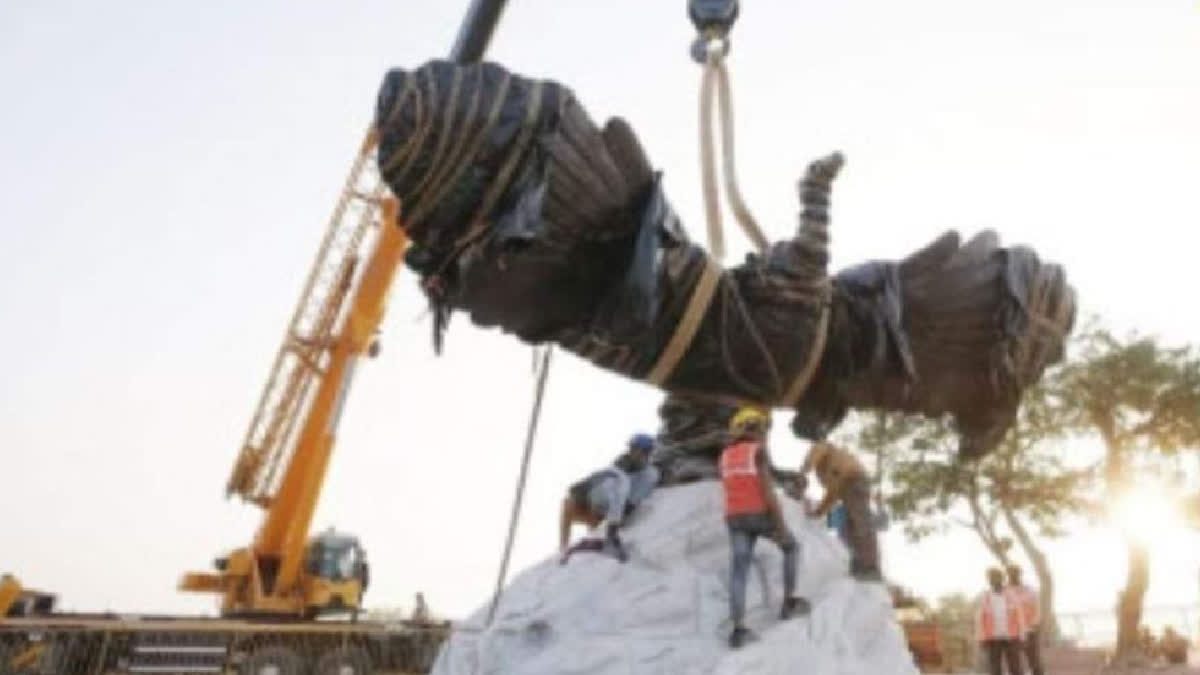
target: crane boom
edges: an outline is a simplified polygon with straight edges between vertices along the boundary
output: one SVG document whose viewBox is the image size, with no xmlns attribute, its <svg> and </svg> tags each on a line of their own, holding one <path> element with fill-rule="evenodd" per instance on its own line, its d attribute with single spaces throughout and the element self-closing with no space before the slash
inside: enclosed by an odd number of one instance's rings
<svg viewBox="0 0 1200 675">
<path fill-rule="evenodd" d="M 310 387 L 327 366 L 328 346 L 344 305 L 367 230 L 378 218 L 377 208 L 385 190 L 371 159 L 376 140 L 374 130 L 368 132 L 354 161 L 332 215 L 314 263 L 281 344 L 227 484 L 227 496 L 237 495 L 267 509 L 278 490 L 278 473 L 294 452 L 296 427 L 306 411 Z M 487 47 L 507 0 L 472 0 L 451 51 L 451 60 L 460 63 L 479 61 Z"/>
<path fill-rule="evenodd" d="M 305 416 L 313 383 L 322 377 L 327 369 L 333 332 L 342 313 L 367 232 L 379 219 L 378 207 L 384 189 L 371 160 L 375 141 L 373 133 L 368 133 L 353 162 L 319 248 L 317 255 L 274 361 L 227 484 L 227 496 L 235 495 L 265 508 L 269 507 L 278 489 L 279 470 L 286 465 L 295 449 L 297 424 Z"/>
<path fill-rule="evenodd" d="M 398 222 L 398 203 L 391 198 L 380 200 L 381 206 L 378 233 L 354 292 L 353 299 L 341 322 L 341 328 L 327 349 L 326 363 L 309 407 L 309 412 L 297 434 L 294 453 L 280 481 L 280 486 L 256 539 L 255 547 L 259 555 L 279 555 L 280 564 L 276 586 L 289 589 L 297 580 L 310 526 L 329 461 L 338 425 L 358 359 L 368 350 L 384 314 L 386 299 L 407 244 L 407 237 Z"/>
<path fill-rule="evenodd" d="M 350 577 L 336 579 L 302 578 L 309 532 L 336 437 L 337 428 L 358 359 L 369 350 L 383 316 L 386 299 L 408 241 L 399 223 L 399 203 L 387 194 L 371 163 L 377 137 L 370 131 L 360 146 L 260 399 L 227 486 L 227 492 L 260 506 L 267 512 L 251 547 L 236 550 L 218 563 L 219 573 L 189 573 L 179 584 L 183 590 L 223 593 L 225 613 L 263 612 L 306 613 L 331 604 L 357 608 L 364 582 Z"/>
<path fill-rule="evenodd" d="M 327 611 L 358 610 L 368 579 L 365 559 L 357 539 L 330 532 L 308 542 L 308 535 L 336 437 L 337 428 L 359 357 L 369 351 L 383 316 L 386 298 L 409 241 L 399 222 L 399 202 L 388 194 L 372 162 L 378 136 L 372 127 L 360 145 L 264 387 L 226 486 L 227 497 L 237 496 L 264 509 L 266 514 L 252 544 L 216 560 L 216 572 L 185 573 L 179 585 L 182 590 L 222 594 L 224 614 L 283 614 L 311 616 Z M 486 48 L 506 0 L 473 0 L 450 55 L 458 63 L 478 61 Z"/>
</svg>

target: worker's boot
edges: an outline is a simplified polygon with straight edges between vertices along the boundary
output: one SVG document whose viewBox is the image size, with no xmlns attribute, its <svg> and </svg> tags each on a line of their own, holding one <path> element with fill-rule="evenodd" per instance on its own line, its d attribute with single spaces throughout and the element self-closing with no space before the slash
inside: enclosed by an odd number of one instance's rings
<svg viewBox="0 0 1200 675">
<path fill-rule="evenodd" d="M 613 547 L 614 554 L 619 561 L 623 563 L 628 562 L 628 555 L 619 536 L 619 526 L 614 523 L 608 523 L 606 533 L 606 541 Z"/>
<path fill-rule="evenodd" d="M 744 645 L 755 640 L 756 636 L 748 629 L 739 625 L 734 627 L 729 639 L 729 644 L 732 649 L 739 649 Z"/>
<path fill-rule="evenodd" d="M 571 555 L 578 552 L 589 552 L 602 553 L 604 549 L 605 545 L 603 541 L 592 538 L 584 538 L 561 553 L 560 564 L 566 564 Z"/>
<path fill-rule="evenodd" d="M 811 610 L 811 606 L 807 599 L 800 597 L 789 597 L 784 600 L 780 614 L 780 620 L 786 620 L 798 616 L 805 616 L 809 614 Z"/>
</svg>

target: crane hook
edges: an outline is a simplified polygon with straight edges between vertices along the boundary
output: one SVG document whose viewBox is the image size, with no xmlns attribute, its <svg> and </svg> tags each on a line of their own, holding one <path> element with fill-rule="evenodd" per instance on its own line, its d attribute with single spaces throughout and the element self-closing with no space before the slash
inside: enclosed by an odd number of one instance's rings
<svg viewBox="0 0 1200 675">
<path fill-rule="evenodd" d="M 729 51 L 729 34 L 739 14 L 740 7 L 738 0 L 688 0 L 688 14 L 698 33 L 691 47 L 692 58 L 699 63 L 706 63 L 709 44 L 715 42 L 723 57 Z"/>
</svg>

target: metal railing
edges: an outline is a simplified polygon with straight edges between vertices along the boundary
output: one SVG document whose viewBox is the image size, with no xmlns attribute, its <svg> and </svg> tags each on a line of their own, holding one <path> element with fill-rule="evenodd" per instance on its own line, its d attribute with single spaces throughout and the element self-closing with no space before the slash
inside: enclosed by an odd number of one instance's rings
<svg viewBox="0 0 1200 675">
<path fill-rule="evenodd" d="M 126 620 L 114 617 L 81 621 L 47 620 L 0 621 L 0 675 L 110 675 L 120 673 L 180 673 L 308 675 L 344 674 L 349 675 L 407 675 L 429 672 L 448 631 L 448 624 L 378 624 L 255 624 L 248 622 L 205 620 Z"/>
<path fill-rule="evenodd" d="M 1083 612 L 1057 613 L 1060 639 L 1085 647 L 1108 647 L 1115 643 L 1116 635 L 1116 618 L 1113 610 L 1097 609 Z M 1183 604 L 1152 606 L 1146 607 L 1143 611 L 1142 625 L 1150 628 L 1155 635 L 1160 635 L 1163 629 L 1169 626 L 1181 635 L 1190 639 L 1194 644 L 1200 637 L 1200 604 Z"/>
</svg>

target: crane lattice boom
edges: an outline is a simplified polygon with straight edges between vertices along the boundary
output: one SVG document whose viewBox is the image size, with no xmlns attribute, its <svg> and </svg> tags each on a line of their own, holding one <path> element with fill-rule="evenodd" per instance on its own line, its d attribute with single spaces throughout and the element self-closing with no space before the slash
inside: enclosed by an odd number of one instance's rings
<svg viewBox="0 0 1200 675">
<path fill-rule="evenodd" d="M 311 399 L 312 385 L 324 375 L 334 333 L 340 322 L 369 230 L 380 222 L 380 201 L 385 191 L 372 161 L 375 141 L 373 133 L 368 135 L 354 160 L 294 313 L 283 338 L 227 485 L 227 496 L 237 495 L 250 502 L 266 507 L 274 496 L 279 482 L 278 474 L 294 450 L 297 422 L 302 419 Z"/>
</svg>

